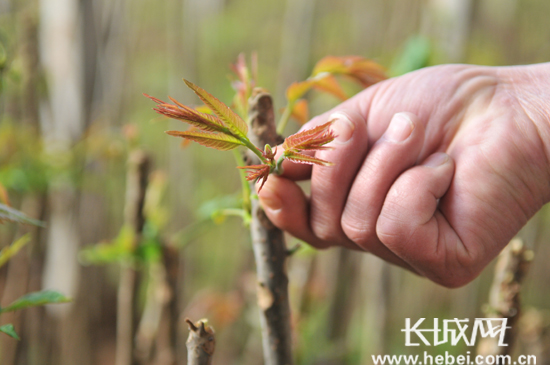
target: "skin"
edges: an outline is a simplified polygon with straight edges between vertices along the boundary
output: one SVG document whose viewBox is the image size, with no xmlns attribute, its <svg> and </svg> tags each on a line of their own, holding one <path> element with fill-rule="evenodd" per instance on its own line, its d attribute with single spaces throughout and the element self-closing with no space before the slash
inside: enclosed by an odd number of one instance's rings
<svg viewBox="0 0 550 365">
<path fill-rule="evenodd" d="M 276 226 L 318 248 L 338 246 L 369 252 L 391 263 L 404 267 L 446 287 L 459 287 L 473 280 L 521 228 L 550 198 L 550 63 L 518 67 L 485 67 L 465 65 L 446 65 L 427 68 L 376 84 L 328 112 L 313 119 L 303 128 L 309 128 L 335 118 L 334 130 L 339 136 L 330 150 L 316 152 L 316 157 L 336 163 L 333 167 L 301 165 L 285 162 L 283 176 L 270 176 L 259 196 L 267 215 Z M 298 180 L 311 180 L 311 195 L 307 196 L 297 184 Z"/>
</svg>

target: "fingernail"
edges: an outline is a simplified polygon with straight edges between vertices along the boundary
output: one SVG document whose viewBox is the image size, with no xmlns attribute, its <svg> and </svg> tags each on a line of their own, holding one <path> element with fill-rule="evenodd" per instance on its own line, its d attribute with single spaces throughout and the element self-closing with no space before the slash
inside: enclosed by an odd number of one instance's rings
<svg viewBox="0 0 550 365">
<path fill-rule="evenodd" d="M 442 165 L 449 160 L 449 156 L 445 153 L 441 152 L 430 155 L 425 161 L 424 160 L 423 166 L 431 167 L 434 168 L 439 166 Z"/>
<path fill-rule="evenodd" d="M 333 113 L 329 118 L 329 120 L 335 120 L 330 129 L 337 135 L 334 141 L 340 144 L 344 144 L 350 140 L 354 132 L 355 127 L 353 123 L 349 120 L 347 116 L 341 113 Z"/>
<path fill-rule="evenodd" d="M 278 195 L 272 190 L 270 188 L 268 182 L 262 189 L 259 194 L 259 198 L 262 205 L 264 209 L 268 209 L 274 211 L 278 210 L 282 208 L 282 202 Z"/>
<path fill-rule="evenodd" d="M 385 138 L 390 141 L 399 142 L 403 141 L 410 136 L 414 126 L 410 119 L 406 114 L 402 113 L 396 113 L 393 117 L 388 128 L 385 133 Z"/>
</svg>

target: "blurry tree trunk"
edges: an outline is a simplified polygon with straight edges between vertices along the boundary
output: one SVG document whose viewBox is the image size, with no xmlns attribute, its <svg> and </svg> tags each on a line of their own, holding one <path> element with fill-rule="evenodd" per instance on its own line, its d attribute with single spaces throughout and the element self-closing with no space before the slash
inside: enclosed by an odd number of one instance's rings
<svg viewBox="0 0 550 365">
<path fill-rule="evenodd" d="M 343 248 L 338 249 L 336 268 L 336 276 L 333 289 L 330 297 L 331 299 L 328 322 L 327 335 L 328 340 L 337 346 L 339 351 L 336 351 L 339 361 L 345 361 L 345 354 L 347 354 L 347 337 L 350 321 L 353 313 L 355 312 L 353 296 L 356 290 L 360 290 L 357 285 L 359 281 L 357 273 L 358 256 L 356 252 Z"/>
<path fill-rule="evenodd" d="M 147 292 L 142 316 L 139 325 L 136 337 L 136 351 L 138 359 L 141 364 L 169 365 L 175 364 L 176 358 L 175 352 L 176 346 L 175 342 L 177 329 L 178 313 L 176 303 L 176 288 L 178 256 L 177 250 L 165 245 L 163 249 L 163 261 L 149 263 L 149 277 L 147 281 Z"/>
<path fill-rule="evenodd" d="M 385 22 L 383 8 L 383 1 L 377 0 L 352 0 L 351 5 L 351 40 L 354 54 L 361 55 L 368 57 L 373 57 L 377 56 L 383 43 L 384 35 L 384 26 Z"/>
<path fill-rule="evenodd" d="M 20 26 L 17 36 L 18 53 L 21 61 L 22 92 L 17 105 L 20 110 L 20 116 L 21 124 L 28 128 L 26 132 L 39 134 L 39 112 L 37 86 L 41 75 L 38 51 L 36 4 L 31 1 L 26 4 L 23 11 L 16 17 Z M 19 226 L 18 234 L 31 231 L 32 237 L 28 246 L 8 263 L 6 287 L 2 291 L 2 304 L 5 304 L 30 291 L 37 291 L 41 289 L 42 271 L 44 259 L 44 250 L 42 236 L 44 230 L 35 227 Z M 39 358 L 50 341 L 44 338 L 44 329 L 40 326 L 44 312 L 44 308 L 33 308 L 22 312 L 8 313 L 2 321 L 14 323 L 22 341 L 14 341 L 9 338 L 2 337 L 0 341 L 2 363 L 11 364 L 20 361 L 28 363 Z M 28 215 L 43 220 L 46 201 L 46 195 L 38 191 L 36 194 L 24 196 L 20 208 Z M 44 362 L 34 361 L 33 364 L 41 364 Z"/>
<path fill-rule="evenodd" d="M 281 41 L 280 62 L 277 79 L 276 96 L 276 100 L 284 100 L 284 94 L 286 89 L 291 83 L 304 78 L 308 75 L 309 67 L 311 40 L 314 16 L 315 0 L 287 0 L 282 28 Z"/>
<path fill-rule="evenodd" d="M 165 245 L 163 248 L 163 260 L 162 264 L 165 271 L 165 291 L 159 326 L 155 346 L 156 351 L 154 364 L 160 365 L 177 364 L 177 345 L 179 312 L 178 301 L 178 280 L 180 268 L 180 261 L 178 249 Z"/>
<path fill-rule="evenodd" d="M 390 300 L 391 288 L 389 265 L 378 257 L 368 254 L 362 257 L 361 264 L 361 278 L 360 283 L 366 287 L 362 303 L 364 307 L 363 313 L 362 332 L 361 340 L 363 344 L 361 355 L 361 363 L 370 363 L 372 360 L 371 354 L 376 353 L 383 353 L 387 350 L 386 345 L 386 339 L 388 320 L 388 308 Z"/>
<path fill-rule="evenodd" d="M 2 298 L 1 303 L 2 307 L 6 306 L 20 297 L 27 293 L 29 273 L 29 258 L 26 254 L 25 249 L 10 259 L 8 266 L 8 271 L 6 280 L 6 284 L 2 293 Z M 18 343 L 11 338 L 3 335 L 0 339 L 2 364 L 14 364 L 15 362 Z M 2 324 L 8 323 L 12 323 L 17 330 L 21 327 L 22 312 L 5 313 L 2 317 Z"/>
<path fill-rule="evenodd" d="M 137 274 L 132 262 L 121 264 L 120 280 L 119 285 L 117 307 L 117 342 L 116 365 L 129 365 L 137 363 L 134 348 L 137 319 L 135 307 L 137 292 Z M 126 198 L 124 216 L 124 220 L 125 226 L 131 229 L 134 237 L 134 249 L 140 244 L 141 235 L 145 221 L 143 209 L 145 200 L 145 195 L 147 187 L 150 163 L 146 154 L 140 150 L 136 150 L 131 153 L 128 159 L 128 166 L 126 188 Z"/>
<path fill-rule="evenodd" d="M 53 329 L 47 325 L 48 320 L 44 306 L 28 309 L 22 313 L 23 321 L 20 331 L 21 342 L 17 352 L 16 363 L 26 363 L 34 365 L 44 365 L 48 364 L 47 355 L 52 349 L 53 339 Z M 42 290 L 42 281 L 45 253 L 45 244 L 44 229 L 34 229 L 32 236 L 32 240 L 29 244 L 28 251 L 28 279 L 27 292 L 32 292 Z M 40 193 L 38 197 L 30 197 L 26 199 L 33 207 L 32 212 L 28 214 L 43 220 L 46 207 L 46 195 Z"/>
<path fill-rule="evenodd" d="M 101 202 L 76 190 L 69 176 L 79 176 L 85 167 L 86 152 L 82 150 L 77 155 L 72 148 L 92 121 L 101 117 L 109 123 L 118 124 L 121 110 L 124 84 L 125 29 L 124 0 L 102 1 L 78 0 L 40 0 L 40 52 L 48 85 L 49 99 L 43 103 L 41 110 L 41 123 L 47 152 L 51 157 L 61 169 L 66 169 L 68 173 L 59 175 L 51 183 L 49 198 L 51 207 L 50 212 L 47 255 L 43 281 L 46 288 L 55 288 L 74 297 L 74 305 L 66 308 L 53 308 L 55 316 L 45 328 L 59 328 L 60 336 L 46 336 L 57 340 L 59 349 L 52 351 L 52 362 L 63 364 L 90 364 L 94 362 L 93 342 L 104 331 L 98 318 L 104 291 L 108 287 L 102 284 L 102 270 L 94 267 L 80 267 L 77 262 L 76 255 L 82 243 L 96 242 L 106 228 L 105 222 L 98 218 L 101 214 Z M 80 212 L 85 212 L 86 219 L 80 219 Z"/>
<path fill-rule="evenodd" d="M 477 349 L 478 353 L 484 356 L 493 355 L 510 355 L 517 335 L 517 325 L 521 310 L 520 295 L 521 283 L 527 272 L 529 265 L 533 258 L 533 251 L 526 249 L 521 239 L 513 239 L 499 256 L 495 269 L 495 273 L 492 286 L 490 292 L 489 302 L 487 312 L 489 318 L 503 318 L 507 319 L 504 341 L 509 346 L 498 346 L 499 339 L 491 337 L 484 338 L 479 341 Z"/>
<path fill-rule="evenodd" d="M 55 307 L 46 309 L 58 322 L 59 335 L 55 337 L 58 342 L 59 353 L 55 350 L 51 361 L 61 365 L 79 363 L 83 365 L 90 364 L 91 358 L 79 354 L 89 353 L 89 338 L 81 334 L 88 332 L 86 310 L 80 305 L 77 294 L 78 284 L 81 278 L 77 258 L 77 253 L 81 242 L 79 232 L 79 195 L 74 185 L 72 177 L 78 162 L 71 149 L 80 138 L 84 129 L 84 96 L 82 22 L 80 11 L 80 2 L 76 0 L 40 0 L 40 22 L 39 33 L 40 57 L 43 65 L 48 88 L 48 99 L 42 103 L 40 113 L 42 131 L 46 152 L 59 170 L 65 170 L 69 173 L 56 175 L 50 182 L 47 246 L 43 282 L 43 288 L 54 288 L 67 295 L 75 298 L 77 305 Z"/>
<path fill-rule="evenodd" d="M 252 221 L 250 225 L 252 241 L 256 264 L 258 285 L 257 290 L 261 324 L 264 356 L 265 365 L 293 365 L 293 359 L 291 350 L 292 336 L 290 321 L 290 312 L 288 292 L 288 278 L 286 273 L 285 262 L 288 255 L 283 232 L 272 224 L 265 214 L 257 199 L 252 199 Z M 266 143 L 275 146 L 282 143 L 282 139 L 276 132 L 273 109 L 273 102 L 270 95 L 256 88 L 250 100 L 250 111 L 249 116 L 251 123 L 249 138 L 257 147 L 263 149 Z"/>
<path fill-rule="evenodd" d="M 200 50 L 199 43 L 199 36 L 202 23 L 207 16 L 211 16 L 220 12 L 223 8 L 225 4 L 225 0 L 183 0 L 183 17 L 182 21 L 183 25 L 183 47 L 180 49 L 178 62 L 182 63 L 184 74 L 188 77 L 198 74 L 197 63 L 196 57 Z"/>
<path fill-rule="evenodd" d="M 88 120 L 95 120 L 99 114 L 112 125 L 118 125 L 121 120 L 125 89 L 128 85 L 126 67 L 129 35 L 127 21 L 128 11 L 127 0 L 112 0 L 92 1 L 88 0 L 83 2 L 86 4 L 86 17 L 93 23 L 87 26 L 86 39 L 86 54 L 90 59 L 86 67 L 86 81 L 93 84 L 95 88 L 87 90 L 86 95 Z"/>
<path fill-rule="evenodd" d="M 469 36 L 471 31 L 471 25 L 476 7 L 474 5 L 475 0 L 430 0 L 428 9 L 429 14 L 426 19 L 431 25 L 430 34 L 436 38 L 437 42 L 436 47 L 442 50 L 445 57 L 444 62 L 456 63 L 465 61 Z"/>
</svg>

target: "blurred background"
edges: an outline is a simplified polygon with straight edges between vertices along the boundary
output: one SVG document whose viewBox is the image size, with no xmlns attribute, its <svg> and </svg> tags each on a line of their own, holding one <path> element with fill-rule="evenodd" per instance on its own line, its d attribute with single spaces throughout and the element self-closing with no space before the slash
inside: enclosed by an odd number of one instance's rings
<svg viewBox="0 0 550 365">
<path fill-rule="evenodd" d="M 273 92 L 276 107 L 284 107 L 284 91 L 291 82 L 306 79 L 316 61 L 327 55 L 359 55 L 376 60 L 396 75 L 424 66 L 453 62 L 493 65 L 525 64 L 550 61 L 550 2 L 546 0 L 278 0 L 0 0 L 0 183 L 7 189 L 13 207 L 47 223 L 47 229 L 7 224 L 0 226 L 0 247 L 4 247 L 26 232 L 32 232 L 32 242 L 0 270 L 0 304 L 4 306 L 23 294 L 43 288 L 55 289 L 75 299 L 72 303 L 1 315 L 0 324 L 13 323 L 22 341 L 0 334 L 0 364 L 115 365 L 117 346 L 134 346 L 141 364 L 185 364 L 186 316 L 195 320 L 206 317 L 217 332 L 216 364 L 262 364 L 258 313 L 256 307 L 254 263 L 248 233 L 240 218 L 223 215 L 223 211 L 238 204 L 240 184 L 231 154 L 192 145 L 182 150 L 179 140 L 164 135 L 166 129 L 181 129 L 181 124 L 158 116 L 142 92 L 167 100 L 167 94 L 190 106 L 200 102 L 182 83 L 183 76 L 230 104 L 234 92 L 228 79 L 229 67 L 240 53 L 258 52 L 260 85 Z M 457 290 L 447 290 L 367 255 L 335 249 L 319 252 L 302 246 L 290 259 L 288 268 L 297 364 L 371 364 L 371 354 L 415 353 L 426 348 L 404 347 L 404 318 L 485 318 L 494 264 L 471 284 Z M 517 353 L 538 354 L 539 363 L 549 364 L 550 300 L 549 290 L 550 274 L 550 213 L 546 206 L 519 234 L 535 255 L 522 289 L 523 322 L 518 323 Z M 141 187 L 138 177 L 149 175 L 143 223 L 132 221 L 132 194 Z M 332 96 L 308 93 L 311 116 L 324 111 L 339 103 Z M 431 347 L 432 355 L 473 351 L 463 345 Z M 140 249 L 132 248 L 131 224 L 142 224 Z M 124 333 L 126 324 L 132 323 L 136 333 Z M 298 124 L 287 126 L 288 134 L 298 129 Z M 288 236 L 287 245 L 294 246 L 298 241 Z"/>
</svg>

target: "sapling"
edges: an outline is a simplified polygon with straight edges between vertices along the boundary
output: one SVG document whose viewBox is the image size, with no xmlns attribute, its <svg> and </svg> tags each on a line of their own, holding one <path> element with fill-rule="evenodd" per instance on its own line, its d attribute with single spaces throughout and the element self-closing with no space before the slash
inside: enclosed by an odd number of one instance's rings
<svg viewBox="0 0 550 365">
<path fill-rule="evenodd" d="M 157 104 L 154 111 L 167 117 L 187 123 L 192 127 L 185 131 L 166 131 L 167 134 L 223 151 L 233 150 L 243 184 L 243 208 L 240 214 L 250 226 L 257 270 L 258 288 L 258 304 L 261 310 L 262 337 L 265 363 L 269 365 L 292 364 L 290 313 L 288 298 L 288 281 L 285 270 L 285 261 L 290 253 L 286 248 L 283 233 L 270 222 L 260 206 L 252 185 L 257 181 L 259 193 L 271 174 L 282 174 L 282 161 L 328 167 L 333 163 L 315 157 L 314 152 L 331 148 L 328 144 L 333 141 L 336 136 L 331 127 L 333 120 L 309 129 L 303 130 L 284 139 L 280 136 L 291 117 L 303 123 L 308 120 L 308 107 L 304 95 L 312 88 L 327 92 L 344 101 L 348 97 L 334 75 L 343 75 L 366 87 L 386 78 L 383 68 L 374 62 L 357 56 L 337 57 L 327 56 L 316 64 L 310 77 L 304 81 L 291 84 L 286 92 L 287 104 L 276 127 L 272 98 L 266 90 L 256 87 L 257 74 L 256 57 L 252 57 L 251 73 L 242 54 L 237 62 L 232 68 L 237 77 L 232 84 L 237 92 L 232 103 L 235 111 L 203 89 L 189 81 L 183 80 L 204 103 L 204 107 L 194 108 L 184 105 L 171 98 L 172 104 L 151 96 L 144 94 Z M 241 154 L 236 150 L 240 147 L 245 147 L 245 153 Z"/>
<path fill-rule="evenodd" d="M 72 300 L 55 291 L 51 290 L 43 290 L 29 293 L 17 299 L 5 307 L 0 307 L 0 315 L 6 313 L 17 311 L 32 307 L 58 303 L 65 303 Z M 45 227 L 44 223 L 35 219 L 28 217 L 23 213 L 11 207 L 6 189 L 0 183 L 0 223 L 9 222 L 24 224 L 28 224 L 40 227 Z M 10 245 L 3 247 L 0 251 L 0 267 L 2 267 L 28 243 L 31 238 L 30 234 L 25 234 Z M 19 336 L 15 330 L 13 324 L 0 325 L 0 332 L 4 333 L 19 341 Z"/>
</svg>

